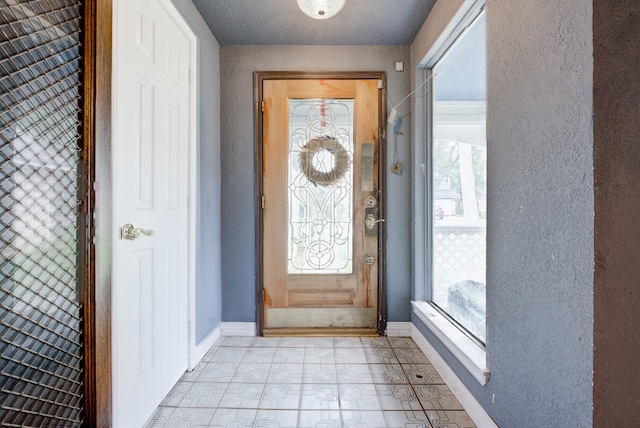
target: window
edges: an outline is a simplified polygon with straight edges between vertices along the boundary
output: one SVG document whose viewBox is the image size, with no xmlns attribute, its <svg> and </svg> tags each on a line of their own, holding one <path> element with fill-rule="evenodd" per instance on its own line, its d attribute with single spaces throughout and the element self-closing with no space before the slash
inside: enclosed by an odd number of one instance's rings
<svg viewBox="0 0 640 428">
<path fill-rule="evenodd" d="M 429 287 L 427 294 L 434 305 L 479 341 L 484 343 L 486 339 L 485 317 L 486 299 L 486 157 L 487 150 L 486 133 L 486 77 L 485 14 L 481 13 L 460 35 L 441 57 L 432 63 L 431 136 L 428 152 L 430 169 L 428 194 L 429 242 L 428 267 Z"/>
</svg>

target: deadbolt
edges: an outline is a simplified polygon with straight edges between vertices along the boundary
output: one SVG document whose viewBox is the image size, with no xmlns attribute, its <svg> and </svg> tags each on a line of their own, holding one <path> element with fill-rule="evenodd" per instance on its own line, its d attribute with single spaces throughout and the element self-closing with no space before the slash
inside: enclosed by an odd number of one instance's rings
<svg viewBox="0 0 640 428">
<path fill-rule="evenodd" d="M 365 204 L 364 204 L 366 208 L 373 208 L 377 205 L 377 201 L 375 197 L 373 196 L 368 196 L 365 200 Z"/>
<path fill-rule="evenodd" d="M 375 256 L 372 254 L 366 254 L 364 257 L 364 263 L 367 265 L 373 265 L 375 262 Z"/>
</svg>

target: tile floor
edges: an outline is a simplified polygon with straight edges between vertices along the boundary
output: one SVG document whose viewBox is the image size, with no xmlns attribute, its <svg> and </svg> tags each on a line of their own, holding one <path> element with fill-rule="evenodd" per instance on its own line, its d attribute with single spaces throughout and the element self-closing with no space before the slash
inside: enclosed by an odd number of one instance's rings
<svg viewBox="0 0 640 428">
<path fill-rule="evenodd" d="M 273 338 L 251 337 L 224 337 L 217 342 L 194 370 L 184 375 L 147 422 L 146 427 L 370 427 L 429 427 L 466 428 L 475 426 L 439 375 L 410 337 L 291 337 Z"/>
</svg>

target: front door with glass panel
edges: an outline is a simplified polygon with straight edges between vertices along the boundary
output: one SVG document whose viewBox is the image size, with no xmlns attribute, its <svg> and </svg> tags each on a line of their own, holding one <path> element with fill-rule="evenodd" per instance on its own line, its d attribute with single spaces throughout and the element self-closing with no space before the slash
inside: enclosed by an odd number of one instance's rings
<svg viewBox="0 0 640 428">
<path fill-rule="evenodd" d="M 344 80 L 298 79 L 294 80 L 264 80 L 263 85 L 263 241 L 264 335 L 315 330 L 340 332 L 376 330 L 378 318 L 378 281 L 380 220 L 378 177 L 379 99 L 378 80 Z"/>
</svg>

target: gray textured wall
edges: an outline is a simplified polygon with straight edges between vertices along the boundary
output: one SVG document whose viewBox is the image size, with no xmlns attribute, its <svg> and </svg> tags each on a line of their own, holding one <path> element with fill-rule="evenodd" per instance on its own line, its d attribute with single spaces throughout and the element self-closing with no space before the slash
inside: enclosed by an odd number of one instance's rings
<svg viewBox="0 0 640 428">
<path fill-rule="evenodd" d="M 402 61 L 409 65 L 409 49 L 405 47 L 299 46 L 225 46 L 221 48 L 222 162 L 222 235 L 223 321 L 255 321 L 255 232 L 253 108 L 253 72 L 274 70 L 305 71 L 387 71 L 388 91 L 392 100 L 397 103 L 409 92 L 409 73 L 394 72 L 394 61 Z M 387 186 L 388 274 L 388 321 L 408 321 L 410 316 L 410 201 L 410 178 L 406 173 L 399 177 L 389 172 Z M 409 103 L 405 102 L 399 111 L 404 121 L 404 133 L 399 142 L 400 161 L 408 166 L 410 130 Z M 387 159 L 392 159 L 392 146 L 388 145 Z"/>
<path fill-rule="evenodd" d="M 640 208 L 640 73 L 640 2 L 633 0 L 594 0 L 594 61 L 595 197 L 595 309 L 594 342 L 595 346 L 594 365 L 594 427 L 620 426 L 625 427 L 640 426 L 640 281 L 640 227 L 637 219 Z"/>
<path fill-rule="evenodd" d="M 545 426 L 552 420 L 554 426 L 592 426 L 593 316 L 593 211 L 593 81 L 592 0 L 539 0 L 509 3 L 488 0 L 488 89 L 487 129 L 488 149 L 488 246 L 487 297 L 488 363 L 492 373 L 490 389 L 496 400 L 489 407 L 504 427 Z"/>
<path fill-rule="evenodd" d="M 220 171 L 220 84 L 219 45 L 190 0 L 172 0 L 198 38 L 198 68 L 197 72 L 198 84 L 198 140 L 199 196 L 196 202 L 197 217 L 196 270 L 196 323 L 195 330 L 197 344 L 221 323 L 221 292 L 220 201 L 221 176 Z"/>
<path fill-rule="evenodd" d="M 592 425 L 593 268 L 594 244 L 592 84 L 593 61 L 591 0 L 534 0 L 526 2 L 487 0 L 488 96 L 487 118 L 488 164 L 487 306 L 487 360 L 492 379 L 482 388 L 418 320 L 414 321 L 498 424 L 505 428 L 550 426 L 587 427 Z"/>
</svg>

